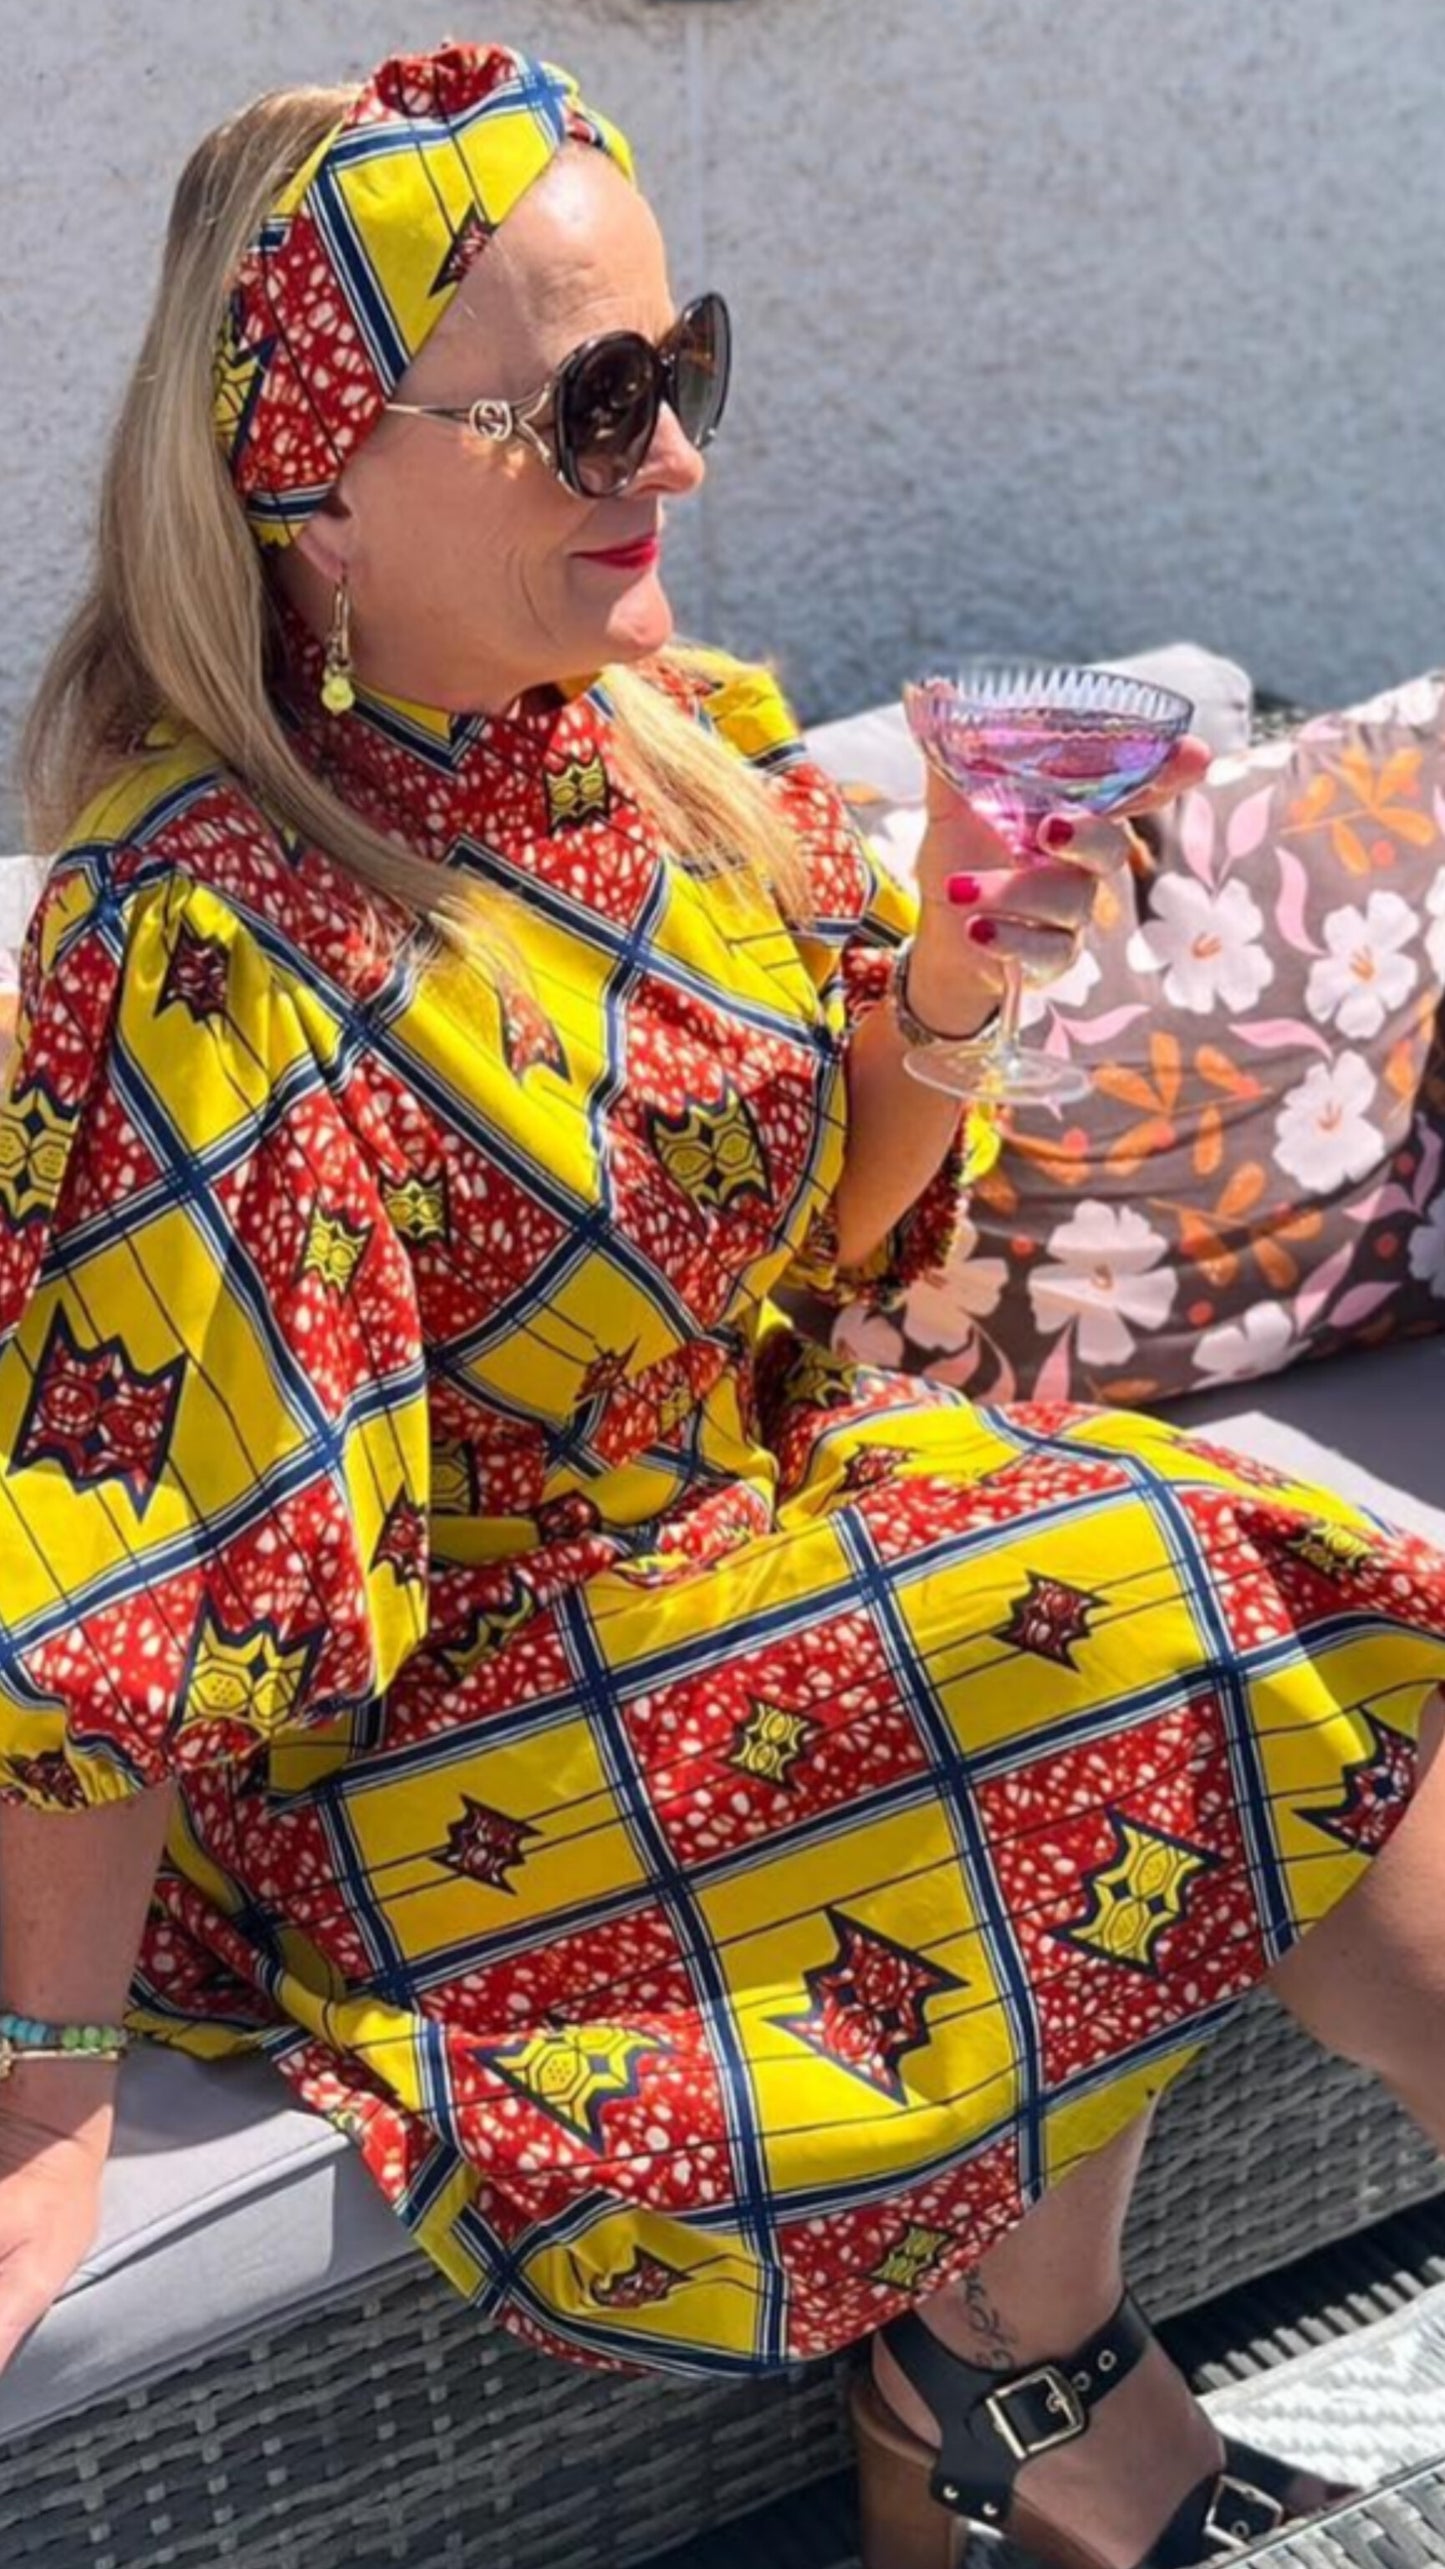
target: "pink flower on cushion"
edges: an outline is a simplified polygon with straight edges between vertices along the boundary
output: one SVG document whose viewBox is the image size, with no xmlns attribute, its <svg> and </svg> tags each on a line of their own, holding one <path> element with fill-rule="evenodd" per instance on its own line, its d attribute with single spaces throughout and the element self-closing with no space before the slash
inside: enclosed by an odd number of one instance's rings
<svg viewBox="0 0 1445 2569">
<path fill-rule="evenodd" d="M 1433 1297 L 1445 1300 L 1445 1194 L 1436 1198 L 1429 1208 L 1424 1220 L 1411 1237 L 1409 1251 L 1410 1272 L 1417 1280 L 1428 1283 Z"/>
<path fill-rule="evenodd" d="M 1194 1362 L 1201 1373 L 1221 1380 L 1253 1378 L 1277 1371 L 1289 1363 L 1299 1344 L 1290 1314 L 1279 1303 L 1260 1303 L 1249 1308 L 1239 1321 L 1206 1331 L 1199 1341 Z"/>
<path fill-rule="evenodd" d="M 970 1342 L 976 1322 L 990 1316 L 998 1306 L 1008 1277 L 1008 1265 L 1003 1259 L 977 1257 L 978 1233 L 965 1216 L 960 1221 L 947 1266 L 928 1273 L 910 1288 L 906 1302 L 906 1325 L 909 1339 L 929 1350 L 956 1349 Z"/>
<path fill-rule="evenodd" d="M 1310 1195 L 1327 1194 L 1343 1184 L 1361 1179 L 1377 1166 L 1385 1146 L 1383 1137 L 1366 1112 L 1376 1095 L 1377 1081 L 1368 1061 L 1356 1052 L 1344 1052 L 1328 1063 L 1316 1063 L 1301 1082 L 1287 1092 L 1275 1124 L 1275 1162 Z"/>
<path fill-rule="evenodd" d="M 1102 975 L 1102 968 L 1095 954 L 1086 945 L 1067 970 L 1048 984 L 1027 987 L 1023 997 L 1019 1023 L 1026 1029 L 1056 1009 L 1082 1009 Z"/>
<path fill-rule="evenodd" d="M 1137 971 L 1164 971 L 1163 996 L 1170 1005 L 1203 1015 L 1222 1005 L 1235 1014 L 1250 1010 L 1274 976 L 1275 963 L 1260 940 L 1264 922 L 1257 904 L 1241 882 L 1228 882 L 1219 891 L 1186 874 L 1166 874 L 1152 887 L 1154 914 L 1129 941 L 1129 961 Z"/>
<path fill-rule="evenodd" d="M 900 1367 L 905 1359 L 904 1333 L 884 1315 L 868 1312 L 856 1304 L 848 1304 L 839 1314 L 832 1333 L 832 1347 L 839 1353 L 851 1356 L 860 1362 L 884 1369 Z"/>
<path fill-rule="evenodd" d="M 1176 1278 L 1158 1266 L 1168 1247 L 1165 1237 L 1132 1209 L 1088 1198 L 1049 1236 L 1050 1264 L 1037 1268 L 1028 1279 L 1036 1327 L 1053 1334 L 1077 1319 L 1079 1355 L 1090 1364 L 1117 1364 L 1133 1352 L 1135 1330 L 1159 1329 L 1168 1317 L 1176 1295 Z"/>
<path fill-rule="evenodd" d="M 1305 1003 L 1315 1020 L 1336 1025 L 1342 1034 L 1354 1041 L 1378 1035 L 1389 1013 L 1403 1005 L 1418 981 L 1418 960 L 1405 950 L 1413 941 L 1417 924 L 1412 909 L 1396 892 L 1373 890 L 1364 910 L 1350 904 L 1326 915 L 1322 930 L 1327 953 L 1310 968 Z"/>
</svg>

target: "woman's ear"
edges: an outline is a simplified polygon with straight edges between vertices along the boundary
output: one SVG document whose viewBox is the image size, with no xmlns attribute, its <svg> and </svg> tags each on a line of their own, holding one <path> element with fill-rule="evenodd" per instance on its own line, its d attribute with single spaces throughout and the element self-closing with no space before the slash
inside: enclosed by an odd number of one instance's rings
<svg viewBox="0 0 1445 2569">
<path fill-rule="evenodd" d="M 356 518 L 348 504 L 334 488 L 301 526 L 294 539 L 294 549 L 301 559 L 334 589 L 351 570 L 356 534 Z"/>
</svg>

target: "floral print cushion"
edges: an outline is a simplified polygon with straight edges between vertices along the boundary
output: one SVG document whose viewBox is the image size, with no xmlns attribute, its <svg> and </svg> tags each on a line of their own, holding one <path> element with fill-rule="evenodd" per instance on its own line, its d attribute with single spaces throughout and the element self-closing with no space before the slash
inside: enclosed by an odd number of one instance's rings
<svg viewBox="0 0 1445 2569">
<path fill-rule="evenodd" d="M 1070 974 L 1025 1002 L 1034 1043 L 1089 1064 L 1096 1085 L 1081 1105 L 1015 1112 L 1001 1160 L 974 1188 L 968 1222 L 948 1268 L 917 1281 L 894 1313 L 840 1316 L 838 1338 L 876 1362 L 910 1365 L 983 1396 L 1036 1395 L 1151 1403 L 1445 1322 L 1445 1068 L 1438 1025 L 1445 974 L 1445 672 L 1214 763 L 1206 782 L 1157 825 L 1158 872 L 1103 887 L 1096 934 Z M 882 838 L 901 862 L 918 831 L 914 815 L 897 812 Z"/>
</svg>

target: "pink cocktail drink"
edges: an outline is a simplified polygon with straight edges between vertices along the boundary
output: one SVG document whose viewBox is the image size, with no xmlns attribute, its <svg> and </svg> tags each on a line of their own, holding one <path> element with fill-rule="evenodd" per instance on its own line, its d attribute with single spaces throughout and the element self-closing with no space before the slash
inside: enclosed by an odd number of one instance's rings
<svg viewBox="0 0 1445 2569">
<path fill-rule="evenodd" d="M 929 761 L 1007 843 L 1017 867 L 1044 860 L 1038 837 L 1044 821 L 1057 814 L 1109 815 L 1127 805 L 1155 779 L 1191 720 L 1193 706 L 1172 691 L 1086 667 L 1018 669 L 977 663 L 954 676 L 928 678 L 904 689 L 909 725 Z M 1017 1040 L 1022 974 L 1011 966 L 1005 975 L 999 1022 L 991 1036 L 955 1046 L 927 1048 L 905 1056 L 909 1070 L 926 1083 L 989 1102 L 1062 1099 L 1084 1093 L 1090 1082 L 1078 1066 L 1025 1051 Z"/>
</svg>

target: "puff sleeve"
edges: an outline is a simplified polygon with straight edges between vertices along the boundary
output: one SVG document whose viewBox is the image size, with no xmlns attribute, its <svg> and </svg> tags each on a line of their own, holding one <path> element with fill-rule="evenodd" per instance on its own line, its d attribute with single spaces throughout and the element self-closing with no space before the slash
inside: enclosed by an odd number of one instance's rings
<svg viewBox="0 0 1445 2569">
<path fill-rule="evenodd" d="M 0 1105 L 0 1799 L 60 1807 L 111 1801 L 190 1768 L 245 1758 L 287 1732 L 337 1719 L 382 1690 L 425 1630 L 427 1466 L 423 1365 L 409 1267 L 343 1106 L 320 1002 L 271 963 L 242 919 L 216 894 L 167 869 L 122 894 L 88 867 L 61 869 L 32 928 L 23 971 L 19 1040 Z"/>
<path fill-rule="evenodd" d="M 854 1029 L 889 993 L 895 952 L 917 923 L 917 902 L 912 890 L 890 872 L 860 830 L 833 780 L 808 756 L 787 700 L 769 670 L 719 661 L 705 704 L 708 717 L 738 751 L 763 769 L 790 815 L 807 864 L 811 917 L 796 941 L 841 1056 Z M 781 1282 L 781 1289 L 803 1291 L 835 1306 L 856 1302 L 873 1312 L 894 1309 L 916 1278 L 946 1262 L 957 1233 L 969 1185 L 997 1152 L 993 1128 L 982 1120 L 961 1113 L 958 1131 L 932 1180 L 863 1262 L 839 1265 L 832 1203 L 820 1207 Z"/>
</svg>

